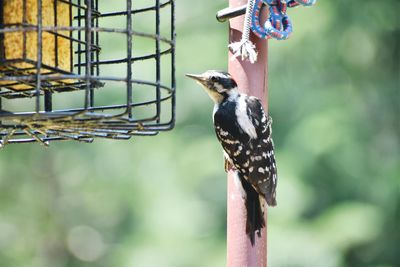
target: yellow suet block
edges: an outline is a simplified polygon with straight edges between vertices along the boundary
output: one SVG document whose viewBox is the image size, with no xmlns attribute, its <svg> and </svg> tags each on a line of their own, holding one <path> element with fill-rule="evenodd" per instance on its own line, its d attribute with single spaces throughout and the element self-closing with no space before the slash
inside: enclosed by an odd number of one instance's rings
<svg viewBox="0 0 400 267">
<path fill-rule="evenodd" d="M 2 45 L 3 55 L 1 55 L 6 62 L 6 66 L 0 66 L 0 71 L 15 69 L 17 71 L 11 75 L 31 75 L 36 73 L 36 65 L 26 61 L 28 60 L 36 62 L 37 60 L 38 46 L 37 42 L 38 34 L 36 31 L 28 31 L 24 34 L 23 32 L 14 32 L 4 33 Z M 71 40 L 61 36 L 57 36 L 54 31 L 42 31 L 42 67 L 39 71 L 44 74 L 55 74 L 48 67 L 56 68 L 67 72 L 71 72 Z M 3 6 L 3 25 L 8 28 L 19 28 L 26 27 L 26 23 L 30 26 L 37 26 L 38 4 L 38 0 L 7 0 L 2 2 Z M 66 3 L 56 0 L 42 0 L 42 27 L 52 27 L 56 26 L 63 27 L 70 27 L 70 5 Z M 15 82 L 5 81 L 0 81 L 0 85 L 7 87 L 14 90 L 21 90 L 32 89 L 32 86 L 25 84 L 15 84 Z M 70 31 L 58 31 L 59 34 L 69 37 Z M 55 17 L 55 4 L 56 6 L 57 15 Z M 24 8 L 25 10 L 25 19 L 24 16 Z M 13 62 L 8 63 L 11 59 Z M 8 24 L 16 24 L 14 26 Z"/>
</svg>

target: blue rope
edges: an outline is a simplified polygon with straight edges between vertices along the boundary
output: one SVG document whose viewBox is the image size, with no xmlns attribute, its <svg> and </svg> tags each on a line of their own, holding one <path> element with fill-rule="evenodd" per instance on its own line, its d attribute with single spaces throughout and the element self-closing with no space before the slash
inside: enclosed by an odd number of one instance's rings
<svg viewBox="0 0 400 267">
<path fill-rule="evenodd" d="M 272 38 L 279 40 L 285 40 L 289 38 L 293 30 L 292 24 L 290 19 L 286 12 L 288 7 L 292 8 L 300 5 L 305 6 L 311 6 L 315 4 L 317 0 L 292 0 L 288 1 L 282 0 L 255 0 L 255 6 L 252 13 L 251 25 L 251 29 L 259 38 L 268 39 Z M 262 9 L 266 5 L 270 6 L 269 7 L 270 16 L 264 25 L 261 25 L 260 16 Z"/>
</svg>

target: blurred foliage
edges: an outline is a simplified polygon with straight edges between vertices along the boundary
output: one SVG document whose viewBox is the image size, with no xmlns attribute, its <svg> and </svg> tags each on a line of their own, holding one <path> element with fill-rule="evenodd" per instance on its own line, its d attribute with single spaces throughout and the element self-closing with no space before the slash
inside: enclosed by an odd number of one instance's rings
<svg viewBox="0 0 400 267">
<path fill-rule="evenodd" d="M 226 6 L 226 1 L 181 1 L 177 3 L 177 68 L 178 84 L 177 125 L 175 130 L 155 137 L 134 138 L 128 142 L 100 140 L 91 145 L 72 142 L 54 143 L 47 150 L 37 144 L 8 146 L 0 152 L 0 266 L 17 267 L 79 267 L 212 266 L 225 266 L 226 183 L 221 150 L 214 136 L 211 118 L 212 104 L 201 89 L 182 75 L 187 72 L 201 72 L 207 69 L 227 69 L 227 24 L 216 23 L 215 12 Z M 269 54 L 269 89 L 270 112 L 274 119 L 274 137 L 279 170 L 278 207 L 269 210 L 269 265 L 276 267 L 330 266 L 347 267 L 400 267 L 400 158 L 399 87 L 400 29 L 398 0 L 320 1 L 315 7 L 289 10 L 296 30 L 290 40 L 284 42 L 270 41 Z M 110 9 L 110 2 L 99 1 Z"/>
</svg>

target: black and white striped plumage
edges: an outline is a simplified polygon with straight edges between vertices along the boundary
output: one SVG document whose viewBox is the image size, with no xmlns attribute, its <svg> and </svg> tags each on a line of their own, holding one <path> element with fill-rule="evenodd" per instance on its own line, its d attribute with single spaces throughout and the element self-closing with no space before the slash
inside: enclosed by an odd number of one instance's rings
<svg viewBox="0 0 400 267">
<path fill-rule="evenodd" d="M 197 80 L 205 89 L 215 104 L 213 117 L 216 134 L 225 152 L 226 158 L 236 169 L 246 195 L 247 221 L 247 227 L 246 231 L 251 239 L 252 244 L 254 244 L 254 234 L 265 226 L 262 207 L 264 198 L 269 206 L 276 206 L 276 198 L 277 172 L 275 161 L 273 142 L 271 136 L 271 129 L 272 119 L 266 114 L 259 100 L 255 97 L 239 94 L 236 83 L 229 73 L 218 71 L 208 71 L 200 75 L 187 75 Z"/>
</svg>

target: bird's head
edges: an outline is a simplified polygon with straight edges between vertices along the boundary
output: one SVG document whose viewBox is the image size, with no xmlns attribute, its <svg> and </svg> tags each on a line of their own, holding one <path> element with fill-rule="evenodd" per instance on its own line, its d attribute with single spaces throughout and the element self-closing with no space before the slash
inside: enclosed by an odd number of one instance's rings
<svg viewBox="0 0 400 267">
<path fill-rule="evenodd" d="M 233 94 L 237 94 L 237 84 L 230 74 L 223 71 L 210 70 L 198 75 L 196 74 L 186 74 L 186 76 L 195 80 L 201 85 L 203 86 L 205 90 L 211 98 L 215 103 L 220 103 L 227 97 Z"/>
</svg>

